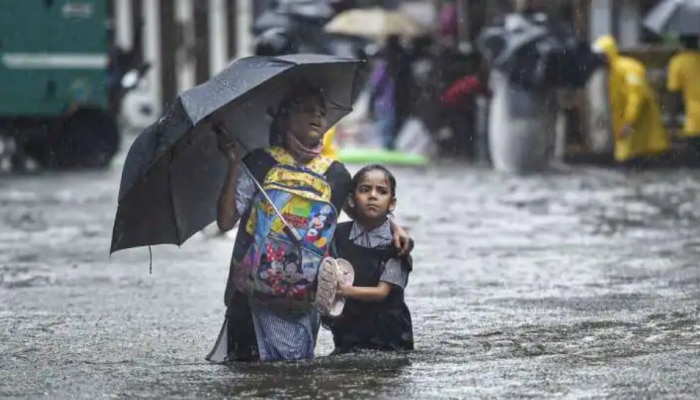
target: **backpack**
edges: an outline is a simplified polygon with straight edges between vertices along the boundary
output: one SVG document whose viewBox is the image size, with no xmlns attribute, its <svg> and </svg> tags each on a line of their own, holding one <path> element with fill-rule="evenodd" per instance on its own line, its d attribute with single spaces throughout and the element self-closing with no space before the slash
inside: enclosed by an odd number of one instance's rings
<svg viewBox="0 0 700 400">
<path fill-rule="evenodd" d="M 252 242 L 236 269 L 236 285 L 239 290 L 268 306 L 283 312 L 298 313 L 308 310 L 315 298 L 317 277 L 322 259 L 329 253 L 330 244 L 334 234 L 338 217 L 337 209 L 330 203 L 331 187 L 323 176 L 334 161 L 320 155 L 305 166 L 298 166 L 292 156 L 282 148 L 274 147 L 267 150 L 277 162 L 267 173 L 261 185 L 274 205 L 284 217 L 285 221 L 299 234 L 301 241 L 296 243 L 285 231 L 285 225 L 263 194 L 258 193 L 245 229 L 252 238 Z"/>
</svg>

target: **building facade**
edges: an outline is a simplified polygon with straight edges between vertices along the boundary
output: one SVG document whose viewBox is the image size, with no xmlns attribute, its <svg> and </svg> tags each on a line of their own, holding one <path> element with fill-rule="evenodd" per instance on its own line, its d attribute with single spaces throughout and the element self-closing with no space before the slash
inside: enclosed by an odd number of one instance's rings
<svg viewBox="0 0 700 400">
<path fill-rule="evenodd" d="M 142 20 L 142 60 L 151 64 L 151 68 L 139 88 L 129 94 L 125 100 L 123 115 L 126 123 L 136 128 L 144 127 L 155 121 L 176 98 L 178 93 L 205 81 L 228 65 L 233 59 L 251 54 L 252 40 L 250 30 L 254 9 L 254 0 L 110 0 L 115 44 L 126 49 L 132 48 L 133 35 Z"/>
</svg>

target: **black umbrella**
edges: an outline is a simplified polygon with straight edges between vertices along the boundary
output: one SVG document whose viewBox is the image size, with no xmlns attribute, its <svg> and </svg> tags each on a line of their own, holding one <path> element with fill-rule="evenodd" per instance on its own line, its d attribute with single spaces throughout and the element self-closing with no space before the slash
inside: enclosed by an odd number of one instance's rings
<svg viewBox="0 0 700 400">
<path fill-rule="evenodd" d="M 507 64 L 525 47 L 532 45 L 551 34 L 550 30 L 548 26 L 537 21 L 533 21 L 520 14 L 515 13 L 506 16 L 508 24 L 505 23 L 483 29 L 477 40 L 477 46 L 484 55 L 489 63 L 496 68 L 500 68 Z"/>
<path fill-rule="evenodd" d="M 507 75 L 511 81 L 524 87 L 533 88 L 541 85 L 544 79 L 545 65 L 546 60 L 541 51 L 547 51 L 548 43 L 551 39 L 549 32 L 542 26 L 529 23 L 523 19 L 523 23 L 514 29 L 501 26 L 484 29 L 478 38 L 477 46 L 491 67 L 501 71 Z"/>
<path fill-rule="evenodd" d="M 499 67 L 504 66 L 513 60 L 522 49 L 528 46 L 533 45 L 537 42 L 546 37 L 548 32 L 543 27 L 532 26 L 532 28 L 509 32 L 505 36 L 505 46 L 502 51 L 493 61 L 494 67 Z"/>
<path fill-rule="evenodd" d="M 304 21 L 297 17 L 286 13 L 281 13 L 274 10 L 269 10 L 262 13 L 255 21 L 252 26 L 252 32 L 257 35 L 274 28 L 282 28 L 288 31 L 298 31 L 308 28 Z"/>
<path fill-rule="evenodd" d="M 689 35 L 700 35 L 700 0 L 665 0 L 657 5 L 654 9 L 648 13 L 643 22 L 644 26 L 658 35 L 678 35 L 682 36 Z"/>
<path fill-rule="evenodd" d="M 593 51 L 589 43 L 575 39 L 567 40 L 563 43 L 564 47 L 562 52 L 555 53 L 548 64 L 547 73 L 547 84 L 559 88 L 566 88 L 579 89 L 584 87 L 596 70 L 605 66 L 607 61 L 605 56 L 597 52 Z"/>
<path fill-rule="evenodd" d="M 269 120 L 266 116 L 268 109 L 276 106 L 290 89 L 301 82 L 308 82 L 321 88 L 328 102 L 327 119 L 329 124 L 334 124 L 352 110 L 352 95 L 359 61 L 315 54 L 297 54 L 278 57 L 250 57 L 238 60 L 210 80 L 181 94 L 163 118 L 140 134 L 128 152 L 123 171 L 117 211 L 112 236 L 111 252 L 128 248 L 159 244 L 181 244 L 192 235 L 215 220 L 217 199 L 227 168 L 226 160 L 218 153 L 215 130 L 227 132 L 234 136 L 243 153 L 268 145 Z"/>
<path fill-rule="evenodd" d="M 328 1 L 308 0 L 278 0 L 274 11 L 293 15 L 312 20 L 321 20 L 325 22 L 329 20 L 335 13 L 335 9 Z"/>
<path fill-rule="evenodd" d="M 276 6 L 263 12 L 254 22 L 252 26 L 252 33 L 259 34 L 271 28 L 283 28 L 290 31 L 294 31 L 321 30 L 323 26 L 335 13 L 333 7 L 328 3 L 324 1 L 319 2 L 314 0 L 289 0 L 277 2 Z"/>
<path fill-rule="evenodd" d="M 526 18 L 518 13 L 509 16 L 514 23 L 509 26 L 497 26 L 484 29 L 477 42 L 480 50 L 492 68 L 498 69 L 507 75 L 510 81 L 527 89 L 558 88 L 579 88 L 584 86 L 594 71 L 603 65 L 604 60 L 594 53 L 586 43 L 579 41 L 570 29 L 554 20 Z"/>
</svg>

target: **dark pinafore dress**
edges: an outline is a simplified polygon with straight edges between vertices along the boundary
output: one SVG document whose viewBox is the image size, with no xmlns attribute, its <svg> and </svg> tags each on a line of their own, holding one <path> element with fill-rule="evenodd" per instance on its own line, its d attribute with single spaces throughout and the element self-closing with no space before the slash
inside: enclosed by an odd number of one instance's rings
<svg viewBox="0 0 700 400">
<path fill-rule="evenodd" d="M 363 349 L 391 351 L 414 350 L 412 323 L 410 312 L 404 300 L 404 293 L 401 288 L 393 287 L 389 295 L 381 302 L 369 302 L 347 299 L 342 316 L 332 320 L 324 319 L 324 324 L 330 328 L 333 334 L 336 353 L 345 353 Z M 347 259 L 352 265 L 355 272 L 354 286 L 364 286 L 373 287 L 378 285 L 383 271 L 383 267 L 387 260 L 396 256 L 396 251 L 391 247 L 378 249 L 359 246 L 352 242 L 350 235 L 352 223 L 343 223 L 337 227 L 335 239 L 335 252 L 337 257 Z M 412 268 L 410 257 L 402 260 L 402 268 Z"/>
</svg>

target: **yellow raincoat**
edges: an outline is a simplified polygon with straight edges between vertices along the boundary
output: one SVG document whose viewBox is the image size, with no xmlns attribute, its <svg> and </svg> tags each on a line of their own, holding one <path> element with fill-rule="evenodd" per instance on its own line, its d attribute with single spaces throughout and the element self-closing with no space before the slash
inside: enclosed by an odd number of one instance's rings
<svg viewBox="0 0 700 400">
<path fill-rule="evenodd" d="M 656 155 L 669 150 L 669 139 L 663 125 L 660 110 L 655 98 L 653 90 L 646 77 L 646 69 L 642 63 L 632 58 L 620 55 L 615 40 L 610 36 L 603 36 L 596 41 L 594 46 L 606 54 L 610 67 L 608 87 L 614 137 L 615 141 L 615 159 L 619 162 L 627 161 L 638 157 Z M 623 127 L 628 124 L 632 127 L 631 133 L 622 138 Z"/>
<path fill-rule="evenodd" d="M 336 131 L 335 127 L 330 128 L 325 134 L 323 138 L 323 144 L 322 155 L 331 159 L 336 160 L 338 159 L 338 154 L 337 149 L 334 143 L 334 139 Z"/>
<path fill-rule="evenodd" d="M 685 137 L 695 138 L 700 137 L 700 72 L 700 52 L 686 50 L 675 55 L 671 58 L 668 69 L 667 89 L 672 92 L 677 92 L 683 95 L 685 107 L 685 120 L 683 133 Z"/>
</svg>

